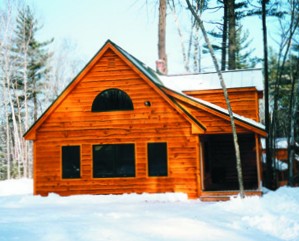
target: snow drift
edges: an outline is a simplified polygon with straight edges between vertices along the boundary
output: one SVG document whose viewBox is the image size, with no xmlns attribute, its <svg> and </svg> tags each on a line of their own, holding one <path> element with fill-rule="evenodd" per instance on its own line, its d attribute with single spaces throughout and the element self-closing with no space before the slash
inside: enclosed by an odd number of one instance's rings
<svg viewBox="0 0 299 241">
<path fill-rule="evenodd" d="M 29 241 L 67 241 L 79 240 L 90 241 L 113 240 L 132 241 L 136 240 L 141 241 L 184 240 L 228 240 L 233 241 L 264 240 L 299 240 L 299 189 L 283 187 L 275 192 L 268 192 L 262 197 L 248 197 L 243 200 L 236 198 L 226 202 L 206 203 L 196 200 L 189 200 L 185 194 L 159 194 L 101 195 L 95 196 L 89 195 L 61 197 L 53 193 L 47 197 L 32 196 L 32 180 L 21 179 L 21 180 L 0 181 L 0 241 L 16 240 Z"/>
</svg>

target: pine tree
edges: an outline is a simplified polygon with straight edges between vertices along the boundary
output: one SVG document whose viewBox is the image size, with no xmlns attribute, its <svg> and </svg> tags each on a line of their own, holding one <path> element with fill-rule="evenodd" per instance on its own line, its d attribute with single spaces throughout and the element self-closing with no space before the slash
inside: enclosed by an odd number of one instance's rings
<svg viewBox="0 0 299 241">
<path fill-rule="evenodd" d="M 280 35 L 281 39 L 279 43 L 278 53 L 270 57 L 269 74 L 269 88 L 270 96 L 272 100 L 270 111 L 271 118 L 269 122 L 269 135 L 268 139 L 270 139 L 268 147 L 271 155 L 267 155 L 267 169 L 271 169 L 271 166 L 276 166 L 274 161 L 275 157 L 275 139 L 278 137 L 288 137 L 289 152 L 289 185 L 293 185 L 293 176 L 294 148 L 294 141 L 296 137 L 295 132 L 297 128 L 295 124 L 298 119 L 298 104 L 297 106 L 298 89 L 297 85 L 298 81 L 298 58 L 295 57 L 295 62 L 291 52 L 293 43 L 296 43 L 296 34 L 299 28 L 299 16 L 298 12 L 299 0 L 291 0 L 286 3 L 281 4 L 282 10 L 277 13 L 285 14 L 283 18 L 280 19 Z M 274 167 L 273 173 L 274 177 L 274 182 L 276 173 Z"/>
<path fill-rule="evenodd" d="M 14 64 L 15 71 L 12 74 L 11 80 L 7 85 L 9 89 L 7 98 L 10 102 L 10 124 L 12 127 L 11 140 L 9 140 L 12 144 L 12 160 L 13 164 L 12 169 L 12 176 L 23 176 L 27 177 L 30 176 L 31 170 L 31 155 L 29 155 L 31 147 L 30 144 L 23 140 L 22 136 L 32 122 L 37 120 L 38 115 L 39 95 L 42 91 L 43 83 L 45 76 L 49 70 L 47 66 L 47 62 L 51 56 L 47 51 L 45 47 L 53 41 L 42 42 L 36 41 L 36 34 L 39 29 L 38 23 L 29 7 L 27 7 L 20 9 L 17 16 L 12 48 L 11 49 L 11 54 Z"/>
<path fill-rule="evenodd" d="M 42 42 L 36 41 L 36 36 L 37 32 L 40 28 L 28 5 L 26 8 L 20 10 L 17 19 L 15 46 L 14 49 L 16 56 L 19 69 L 15 76 L 14 83 L 17 89 L 23 90 L 23 95 L 20 95 L 20 101 L 25 108 L 27 108 L 31 105 L 33 109 L 33 121 L 37 120 L 38 114 L 38 96 L 41 92 L 43 84 L 42 82 L 45 78 L 45 76 L 49 70 L 48 67 L 47 62 L 51 56 L 48 52 L 46 48 L 53 40 Z M 25 128 L 28 128 L 29 122 L 28 118 L 29 110 L 25 112 Z"/>
<path fill-rule="evenodd" d="M 246 13 L 248 10 L 248 4 L 246 1 L 226 0 L 218 0 L 217 2 L 223 10 L 223 17 L 221 23 L 217 23 L 216 30 L 209 32 L 210 36 L 211 36 L 217 40 L 219 40 L 219 44 L 213 44 L 212 46 L 215 51 L 221 51 L 221 70 L 223 71 L 227 69 L 241 69 L 245 68 L 254 67 L 258 60 L 257 58 L 251 57 L 254 49 L 250 49 L 251 39 L 250 41 L 248 31 L 244 30 L 244 29 L 241 23 L 242 18 L 247 17 Z"/>
</svg>

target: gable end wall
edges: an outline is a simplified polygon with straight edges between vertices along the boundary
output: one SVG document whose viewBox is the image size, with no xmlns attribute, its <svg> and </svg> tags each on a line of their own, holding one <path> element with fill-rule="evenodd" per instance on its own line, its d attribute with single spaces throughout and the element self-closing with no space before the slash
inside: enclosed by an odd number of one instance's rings
<svg viewBox="0 0 299 241">
<path fill-rule="evenodd" d="M 35 166 L 34 170 L 35 182 L 35 194 L 46 195 L 52 191 L 61 195 L 82 194 L 109 194 L 155 192 L 185 192 L 191 197 L 198 196 L 198 188 L 197 184 L 199 172 L 199 148 L 197 135 L 191 135 L 191 125 L 151 87 L 147 84 L 145 80 L 132 69 L 112 51 L 109 49 L 73 90 L 36 131 L 36 138 L 34 142 L 35 156 Z M 120 143 L 135 143 L 136 178 L 92 178 L 92 144 L 117 144 Z M 91 113 L 91 106 L 94 99 L 100 92 L 109 88 L 118 88 L 126 92 L 132 99 L 134 106 L 134 111 L 101 112 Z M 147 142 L 167 142 L 168 148 L 168 177 L 147 177 Z M 61 179 L 61 148 L 65 145 L 81 145 L 81 179 Z M 152 102 L 150 107 L 143 105 L 146 100 Z"/>
</svg>

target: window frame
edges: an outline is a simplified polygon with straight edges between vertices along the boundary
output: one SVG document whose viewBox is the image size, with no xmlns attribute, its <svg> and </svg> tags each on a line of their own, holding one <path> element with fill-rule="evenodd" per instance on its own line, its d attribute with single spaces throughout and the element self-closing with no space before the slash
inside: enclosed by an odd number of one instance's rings
<svg viewBox="0 0 299 241">
<path fill-rule="evenodd" d="M 60 175 L 62 180 L 73 180 L 71 179 L 77 180 L 82 178 L 82 145 L 78 144 L 70 145 L 61 145 L 60 150 L 60 161 L 61 175 Z M 67 148 L 68 147 L 78 147 L 79 149 L 79 157 L 78 155 L 79 163 L 79 176 L 77 177 L 64 177 L 64 167 L 63 152 L 63 148 Z"/>
<path fill-rule="evenodd" d="M 159 178 L 168 177 L 169 175 L 169 152 L 168 143 L 166 142 L 160 141 L 158 142 L 148 142 L 146 146 L 146 150 L 147 150 L 146 154 L 147 162 L 147 176 L 151 178 Z M 151 145 L 152 144 L 165 144 L 165 152 L 166 158 L 165 163 L 166 167 L 165 168 L 166 174 L 162 175 L 164 174 L 155 175 L 150 173 L 150 154 L 149 145 Z"/>
<path fill-rule="evenodd" d="M 97 113 L 98 112 L 106 112 L 125 111 L 130 111 L 134 110 L 134 105 L 132 100 L 130 96 L 123 90 L 116 88 L 110 88 L 102 91 L 95 97 L 92 103 L 91 110 L 91 112 Z M 113 102 L 114 101 L 108 100 L 110 99 L 106 96 L 106 93 L 109 93 L 109 91 L 117 91 L 116 94 L 117 95 L 116 99 L 119 100 L 120 97 L 118 96 L 120 93 L 124 96 L 122 98 L 126 99 L 127 102 L 124 104 L 129 106 L 130 107 L 122 106 L 120 108 L 115 106 L 106 106 L 105 104 Z M 114 96 L 110 96 L 111 99 Z M 118 101 L 117 103 L 119 105 L 120 105 Z"/>
<path fill-rule="evenodd" d="M 91 158 L 92 165 L 91 176 L 92 174 L 92 179 L 106 179 L 113 178 L 111 179 L 120 178 L 135 178 L 136 176 L 136 143 L 131 143 L 131 142 L 129 143 L 108 143 L 94 144 L 90 145 L 92 146 L 92 160 Z M 113 173 L 113 175 L 99 176 L 95 176 L 95 168 L 94 170 L 95 162 L 95 158 L 94 147 L 97 146 L 118 146 L 121 145 L 132 145 L 133 147 L 133 156 L 134 158 L 133 163 L 134 174 L 132 175 L 117 175 L 116 158 L 119 154 L 119 151 L 118 153 L 114 155 L 113 164 L 114 168 Z"/>
</svg>

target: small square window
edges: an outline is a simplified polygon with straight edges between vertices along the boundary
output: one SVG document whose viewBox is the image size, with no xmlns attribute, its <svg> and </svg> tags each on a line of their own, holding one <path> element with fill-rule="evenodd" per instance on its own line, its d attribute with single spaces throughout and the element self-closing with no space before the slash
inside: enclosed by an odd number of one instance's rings
<svg viewBox="0 0 299 241">
<path fill-rule="evenodd" d="M 148 143 L 148 175 L 151 176 L 166 176 L 168 175 L 167 166 L 167 143 Z"/>
<path fill-rule="evenodd" d="M 80 178 L 80 146 L 63 146 L 62 149 L 62 178 Z"/>
</svg>

